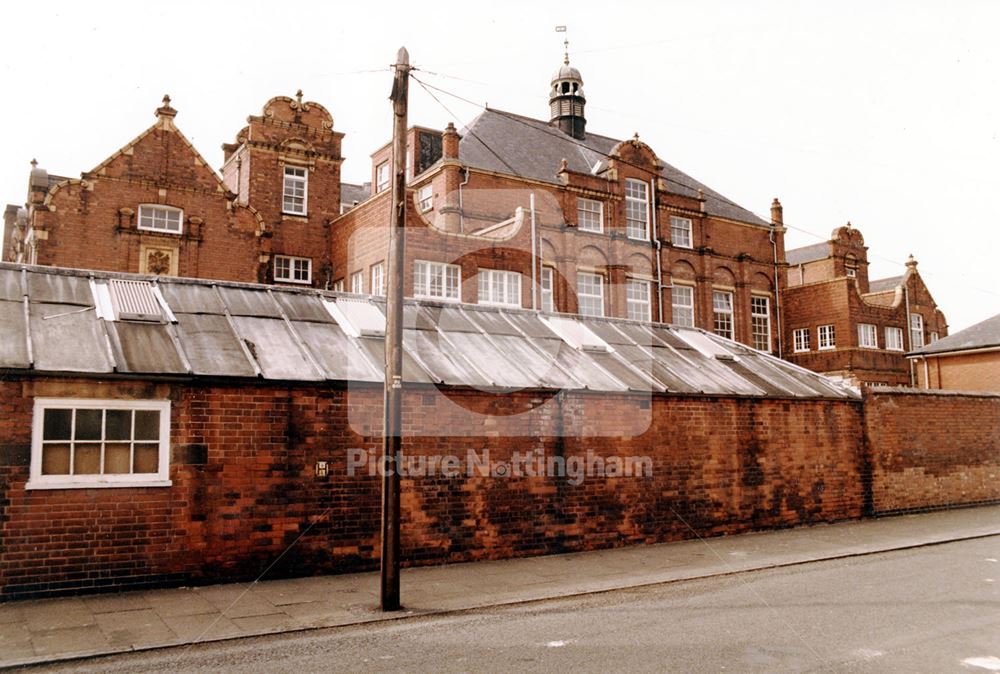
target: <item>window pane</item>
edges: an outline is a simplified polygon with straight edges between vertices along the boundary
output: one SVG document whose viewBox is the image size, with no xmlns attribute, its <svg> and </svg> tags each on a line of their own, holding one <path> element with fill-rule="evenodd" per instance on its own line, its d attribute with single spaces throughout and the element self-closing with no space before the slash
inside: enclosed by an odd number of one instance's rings
<svg viewBox="0 0 1000 674">
<path fill-rule="evenodd" d="M 147 444 L 137 443 L 135 446 L 134 469 L 134 473 L 156 473 L 159 468 L 159 444 Z"/>
<path fill-rule="evenodd" d="M 86 474 L 100 474 L 100 461 L 101 447 L 99 443 L 87 443 L 81 444 L 77 443 L 74 449 L 73 456 L 73 474 L 77 475 Z"/>
<path fill-rule="evenodd" d="M 68 409 L 46 409 L 44 412 L 44 418 L 43 439 L 48 440 L 67 440 L 71 439 L 71 432 L 72 410 Z"/>
<path fill-rule="evenodd" d="M 128 410 L 108 410 L 106 420 L 105 439 L 112 440 L 131 440 L 131 423 L 132 412 Z"/>
<path fill-rule="evenodd" d="M 135 413 L 135 440 L 159 440 L 160 411 L 156 410 L 137 410 Z"/>
<path fill-rule="evenodd" d="M 43 475 L 67 475 L 70 471 L 70 444 L 47 444 L 43 446 L 41 471 Z"/>
<path fill-rule="evenodd" d="M 128 474 L 130 471 L 130 458 L 131 452 L 129 443 L 109 443 L 105 445 L 105 474 Z"/>
<path fill-rule="evenodd" d="M 75 440 L 101 440 L 103 410 L 77 409 L 76 415 Z"/>
</svg>

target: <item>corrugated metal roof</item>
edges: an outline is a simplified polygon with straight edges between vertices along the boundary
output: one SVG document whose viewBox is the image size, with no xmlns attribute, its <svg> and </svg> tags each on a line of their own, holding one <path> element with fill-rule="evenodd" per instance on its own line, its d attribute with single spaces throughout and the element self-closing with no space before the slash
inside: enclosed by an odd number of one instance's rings
<svg viewBox="0 0 1000 674">
<path fill-rule="evenodd" d="M 93 295 L 114 278 L 141 278 L 131 275 L 34 267 L 25 273 L 20 265 L 0 263 L 0 287 L 9 299 L 0 299 L 0 368 L 63 373 L 214 376 L 292 381 L 381 381 L 384 369 L 384 299 L 257 285 L 161 278 L 155 279 L 168 309 L 160 322 L 116 320 L 99 315 Z M 744 396 L 854 398 L 857 394 L 817 374 L 698 329 L 620 320 L 547 315 L 527 310 L 407 301 L 404 314 L 404 377 L 406 381 L 504 390 L 525 388 L 574 389 L 614 392 L 635 391 Z M 25 322 L 21 278 L 27 280 L 29 321 Z"/>
</svg>

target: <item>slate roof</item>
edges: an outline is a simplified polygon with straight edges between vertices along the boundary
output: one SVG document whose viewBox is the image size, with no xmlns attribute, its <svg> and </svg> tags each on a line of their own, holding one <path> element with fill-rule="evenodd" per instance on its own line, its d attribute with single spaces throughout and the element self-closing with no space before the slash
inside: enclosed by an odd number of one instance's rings
<svg viewBox="0 0 1000 674">
<path fill-rule="evenodd" d="M 786 260 L 789 265 L 797 265 L 829 258 L 830 254 L 830 246 L 828 241 L 815 244 L 790 250 L 786 250 Z"/>
<path fill-rule="evenodd" d="M 596 164 L 606 166 L 608 153 L 621 141 L 604 136 L 588 133 L 583 141 L 578 140 L 543 121 L 488 108 L 461 131 L 459 160 L 472 167 L 561 185 L 557 177 L 562 158 L 567 159 L 569 170 L 591 174 Z M 709 214 L 752 224 L 768 226 L 769 223 L 669 164 L 664 164 L 661 174 L 667 181 L 669 191 L 687 196 L 696 197 L 699 189 L 703 190 Z"/>
<path fill-rule="evenodd" d="M 347 204 L 351 204 L 355 201 L 360 203 L 368 199 L 371 195 L 371 184 L 367 183 L 359 185 L 347 183 L 341 183 L 341 203 Z"/>
<path fill-rule="evenodd" d="M 893 291 L 897 287 L 902 284 L 905 278 L 905 275 L 898 275 L 900 276 L 889 277 L 881 279 L 871 280 L 869 283 L 869 294 Z"/>
<path fill-rule="evenodd" d="M 376 297 L 272 286 L 131 275 L 0 263 L 0 371 L 62 373 L 103 376 L 114 373 L 136 376 L 218 377 L 312 382 L 335 381 L 381 382 L 384 369 L 384 300 Z M 618 392 L 635 391 L 758 397 L 855 399 L 857 394 L 816 373 L 698 329 L 611 319 L 581 318 L 516 309 L 502 309 L 473 305 L 406 301 L 404 323 L 404 380 L 414 382 L 506 390 L 520 388 Z M 118 282 L 155 280 L 159 321 L 116 320 L 109 288 Z"/>
<path fill-rule="evenodd" d="M 1000 347 L 1000 313 L 992 317 L 963 330 L 950 335 L 914 351 L 910 355 L 938 354 L 994 347 Z"/>
</svg>

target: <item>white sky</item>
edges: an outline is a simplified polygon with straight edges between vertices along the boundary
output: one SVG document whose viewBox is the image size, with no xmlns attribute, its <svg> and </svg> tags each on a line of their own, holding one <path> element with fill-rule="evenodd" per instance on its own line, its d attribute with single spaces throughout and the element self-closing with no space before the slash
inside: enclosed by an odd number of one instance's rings
<svg viewBox="0 0 1000 674">
<path fill-rule="evenodd" d="M 407 47 L 422 79 L 472 100 L 528 116 L 547 118 L 547 87 L 561 60 L 563 36 L 553 26 L 567 24 L 572 64 L 583 72 L 589 131 L 624 138 L 636 131 L 665 160 L 765 218 L 775 195 L 784 203 L 786 224 L 826 237 L 848 219 L 866 235 L 873 278 L 903 273 L 901 264 L 912 251 L 953 332 L 1000 312 L 995 246 L 1000 245 L 1000 146 L 997 135 L 1000 124 L 1000 3 L 992 1 L 783 2 L 774 0 L 609 3 L 605 2 L 380 3 L 260 2 L 47 2 L 3 4 L 0 13 L 4 105 L 0 105 L 0 186 L 5 203 L 23 202 L 31 157 L 52 173 L 73 176 L 91 168 L 149 126 L 163 93 L 171 94 L 179 126 L 214 167 L 222 165 L 221 148 L 270 97 L 303 88 L 306 98 L 327 106 L 344 138 L 344 180 L 357 183 L 369 178 L 368 154 L 390 138 L 389 66 L 400 44 Z M 452 119 L 460 128 L 478 112 L 473 106 L 443 97 L 450 114 L 414 83 L 411 87 L 410 123 L 441 128 Z M 793 229 L 786 237 L 789 249 L 822 239 Z"/>
</svg>

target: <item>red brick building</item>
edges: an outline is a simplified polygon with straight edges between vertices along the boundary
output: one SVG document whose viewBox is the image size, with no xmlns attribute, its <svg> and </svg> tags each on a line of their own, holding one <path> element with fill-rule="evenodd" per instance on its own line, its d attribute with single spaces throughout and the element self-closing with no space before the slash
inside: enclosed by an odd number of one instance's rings
<svg viewBox="0 0 1000 674">
<path fill-rule="evenodd" d="M 811 370 L 845 378 L 855 384 L 913 386 L 913 374 L 904 353 L 935 341 L 947 334 L 947 323 L 917 270 L 917 261 L 910 257 L 904 275 L 869 281 L 867 249 L 862 233 L 848 224 L 833 231 L 830 241 L 787 251 L 787 287 L 782 294 L 784 312 L 785 358 Z"/>
<path fill-rule="evenodd" d="M 907 355 L 914 365 L 918 387 L 925 389 L 941 389 L 965 391 L 987 391 L 1000 393 L 1000 314 L 916 350 Z"/>
<path fill-rule="evenodd" d="M 339 148 L 342 135 L 332 130 L 333 120 L 323 107 L 299 98 L 276 97 L 267 102 L 260 116 L 251 116 L 234 144 L 225 144 L 226 158 L 221 179 L 175 125 L 176 111 L 166 98 L 156 112 L 157 122 L 79 179 L 50 175 L 34 164 L 30 175 L 28 200 L 25 208 L 7 207 L 3 259 L 45 265 L 242 281 L 282 282 L 311 285 L 330 275 L 329 221 L 340 213 Z"/>
<path fill-rule="evenodd" d="M 765 351 L 779 352 L 779 297 L 784 231 L 779 203 L 772 204 L 772 223 L 763 220 L 662 160 L 638 135 L 623 141 L 587 131 L 582 77 L 567 61 L 551 79 L 549 120 L 545 121 L 488 108 L 460 132 L 450 125 L 442 132 L 415 126 L 409 130 L 406 164 L 408 225 L 404 291 L 406 296 L 655 321 L 702 327 Z M 335 289 L 381 293 L 388 236 L 391 148 L 388 144 L 371 155 L 373 195 L 334 222 Z"/>
</svg>

